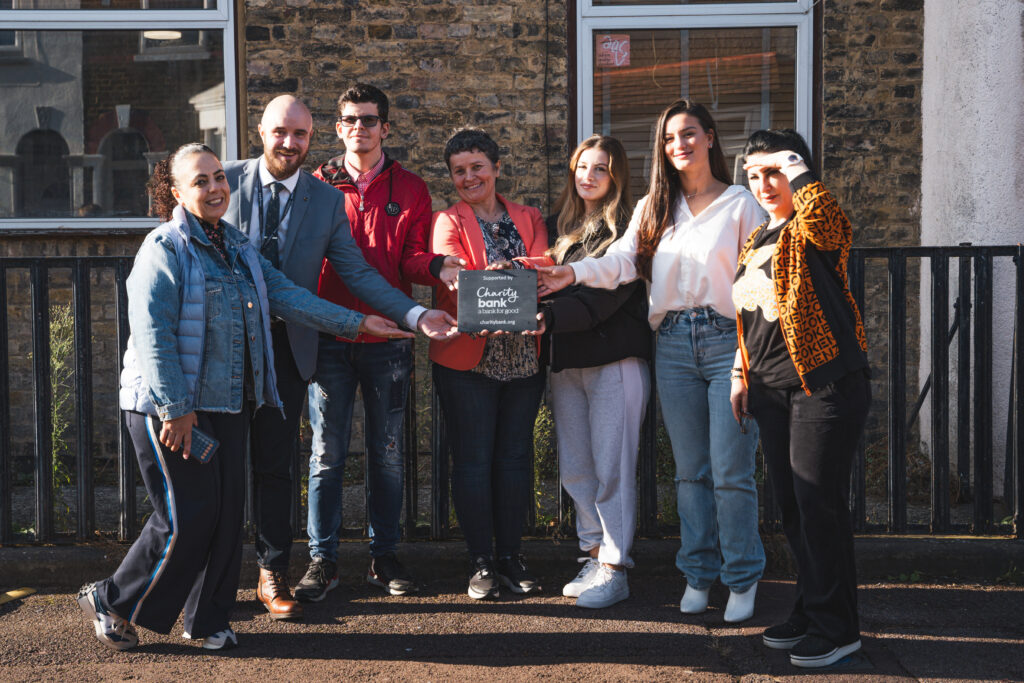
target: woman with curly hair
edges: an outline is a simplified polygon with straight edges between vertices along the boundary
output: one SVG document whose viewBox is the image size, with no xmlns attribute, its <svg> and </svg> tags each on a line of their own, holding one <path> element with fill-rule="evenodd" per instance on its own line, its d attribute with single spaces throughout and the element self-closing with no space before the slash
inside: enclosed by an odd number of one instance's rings
<svg viewBox="0 0 1024 683">
<path fill-rule="evenodd" d="M 271 314 L 353 340 L 362 330 L 383 336 L 413 336 L 380 317 L 363 315 L 322 300 L 287 279 L 256 251 L 246 236 L 221 220 L 229 204 L 229 189 L 221 163 L 210 148 L 195 142 L 181 147 L 158 166 L 149 186 L 155 212 L 164 222 L 145 238 L 126 284 L 130 333 L 121 378 L 120 402 L 153 511 L 134 544 L 112 577 L 82 587 L 77 600 L 103 644 L 115 650 L 129 649 L 138 643 L 137 625 L 167 634 L 184 608 L 184 637 L 202 640 L 204 649 L 218 650 L 238 645 L 228 617 L 236 599 L 240 570 L 245 481 L 246 430 L 253 411 L 265 404 L 280 408 L 270 337 Z"/>
</svg>

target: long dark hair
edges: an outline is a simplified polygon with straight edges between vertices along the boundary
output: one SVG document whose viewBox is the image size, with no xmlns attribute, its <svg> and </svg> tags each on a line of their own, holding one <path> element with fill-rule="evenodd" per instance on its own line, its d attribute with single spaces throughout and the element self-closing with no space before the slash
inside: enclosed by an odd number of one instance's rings
<svg viewBox="0 0 1024 683">
<path fill-rule="evenodd" d="M 651 158 L 651 172 L 647 196 L 639 219 L 638 244 L 636 263 L 639 274 L 647 280 L 651 280 L 652 264 L 655 252 L 664 232 L 672 222 L 674 208 L 682 193 L 682 182 L 678 172 L 668 164 L 665 152 L 665 136 L 667 123 L 672 117 L 682 114 L 692 115 L 697 119 L 705 133 L 713 134 L 713 143 L 709 151 L 710 170 L 714 178 L 728 185 L 733 183 L 727 166 L 715 122 L 706 107 L 690 100 L 680 99 L 668 106 L 661 114 L 657 123 Z"/>
<path fill-rule="evenodd" d="M 152 201 L 149 214 L 156 217 L 165 223 L 171 219 L 173 210 L 178 203 L 171 190 L 177 183 L 178 179 L 175 172 L 178 164 L 185 157 L 200 153 L 208 153 L 216 157 L 216 153 L 207 145 L 200 143 L 187 143 L 177 149 L 172 154 L 155 165 L 153 173 L 147 183 L 146 188 Z"/>
<path fill-rule="evenodd" d="M 609 236 L 598 244 L 588 256 L 599 255 L 622 234 L 628 224 L 632 207 L 631 194 L 629 188 L 629 169 L 627 155 L 620 141 L 611 136 L 593 135 L 579 144 L 571 156 L 566 183 L 556 204 L 558 240 L 550 253 L 555 261 L 560 263 L 568 249 L 574 244 L 581 241 L 594 222 L 603 220 L 609 231 Z M 600 209 L 592 215 L 587 215 L 585 205 L 576 188 L 575 173 L 581 154 L 592 147 L 604 151 L 609 157 L 608 167 L 612 185 L 608 192 L 602 200 Z"/>
</svg>

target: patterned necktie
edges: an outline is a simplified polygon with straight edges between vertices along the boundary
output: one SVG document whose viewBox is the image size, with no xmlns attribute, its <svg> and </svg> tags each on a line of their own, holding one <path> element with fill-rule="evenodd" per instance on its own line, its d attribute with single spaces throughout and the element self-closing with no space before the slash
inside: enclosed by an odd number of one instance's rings
<svg viewBox="0 0 1024 683">
<path fill-rule="evenodd" d="M 278 231 L 280 223 L 280 193 L 285 187 L 281 182 L 273 182 L 270 186 L 271 196 L 267 206 L 267 212 L 263 226 L 263 236 L 264 246 L 262 250 L 263 256 L 276 268 L 280 268 L 280 261 L 278 235 Z"/>
</svg>

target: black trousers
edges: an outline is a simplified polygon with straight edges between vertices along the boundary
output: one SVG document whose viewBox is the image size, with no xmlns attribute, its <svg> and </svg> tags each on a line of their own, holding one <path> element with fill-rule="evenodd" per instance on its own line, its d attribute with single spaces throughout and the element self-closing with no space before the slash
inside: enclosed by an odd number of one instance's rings
<svg viewBox="0 0 1024 683">
<path fill-rule="evenodd" d="M 198 427 L 221 442 L 211 460 L 205 464 L 172 452 L 158 442 L 162 422 L 157 417 L 126 411 L 126 422 L 133 442 L 142 478 L 154 510 L 114 575 L 97 584 L 100 602 L 112 613 L 158 633 L 168 633 L 184 607 L 184 629 L 194 638 L 203 638 L 229 627 L 229 614 L 235 603 L 240 574 L 245 486 L 244 464 L 247 417 L 242 414 L 197 413 Z"/>
<path fill-rule="evenodd" d="M 531 460 L 533 453 L 533 430 L 545 382 L 544 373 L 507 381 L 497 381 L 477 372 L 456 370 L 433 363 L 433 377 L 442 407 L 446 430 L 452 451 L 451 491 L 457 518 L 471 556 L 485 555 L 492 558 L 496 547 L 498 557 L 510 557 L 518 553 L 529 503 Z"/>
<path fill-rule="evenodd" d="M 285 416 L 276 408 L 265 405 L 255 412 L 250 429 L 250 448 L 252 461 L 254 520 L 256 529 L 255 544 L 259 567 L 275 571 L 287 571 L 293 535 L 291 524 L 292 494 L 292 466 L 296 461 L 300 419 L 309 381 L 301 377 L 294 360 L 284 323 L 274 323 L 271 330 L 278 392 L 283 405 Z"/>
<path fill-rule="evenodd" d="M 771 485 L 781 508 L 783 529 L 796 560 L 798 570 L 796 602 L 790 619 L 794 624 L 806 625 L 809 633 L 823 636 L 837 645 L 845 645 L 859 638 L 852 524 L 847 502 L 852 460 L 865 423 L 870 403 L 870 384 L 864 370 L 858 370 L 808 395 L 801 388 L 781 390 L 751 384 L 747 406 L 757 422 Z"/>
</svg>

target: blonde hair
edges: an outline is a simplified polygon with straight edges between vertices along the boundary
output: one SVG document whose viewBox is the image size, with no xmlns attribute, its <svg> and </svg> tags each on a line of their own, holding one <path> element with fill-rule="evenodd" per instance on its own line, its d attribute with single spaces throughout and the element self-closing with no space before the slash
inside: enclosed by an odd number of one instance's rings
<svg viewBox="0 0 1024 683">
<path fill-rule="evenodd" d="M 628 224 L 632 208 L 631 194 L 629 188 L 629 168 L 625 151 L 620 141 L 613 137 L 600 135 L 592 135 L 577 146 L 570 159 L 567 182 L 556 204 L 558 238 L 553 248 L 547 253 L 559 264 L 571 246 L 583 241 L 589 232 L 598 229 L 602 221 L 611 233 L 595 247 L 589 250 L 587 255 L 601 255 L 622 233 Z M 600 209 L 588 215 L 584 201 L 576 191 L 575 172 L 582 153 L 595 148 L 605 152 L 609 158 L 608 165 L 612 186 L 602 200 Z"/>
</svg>

